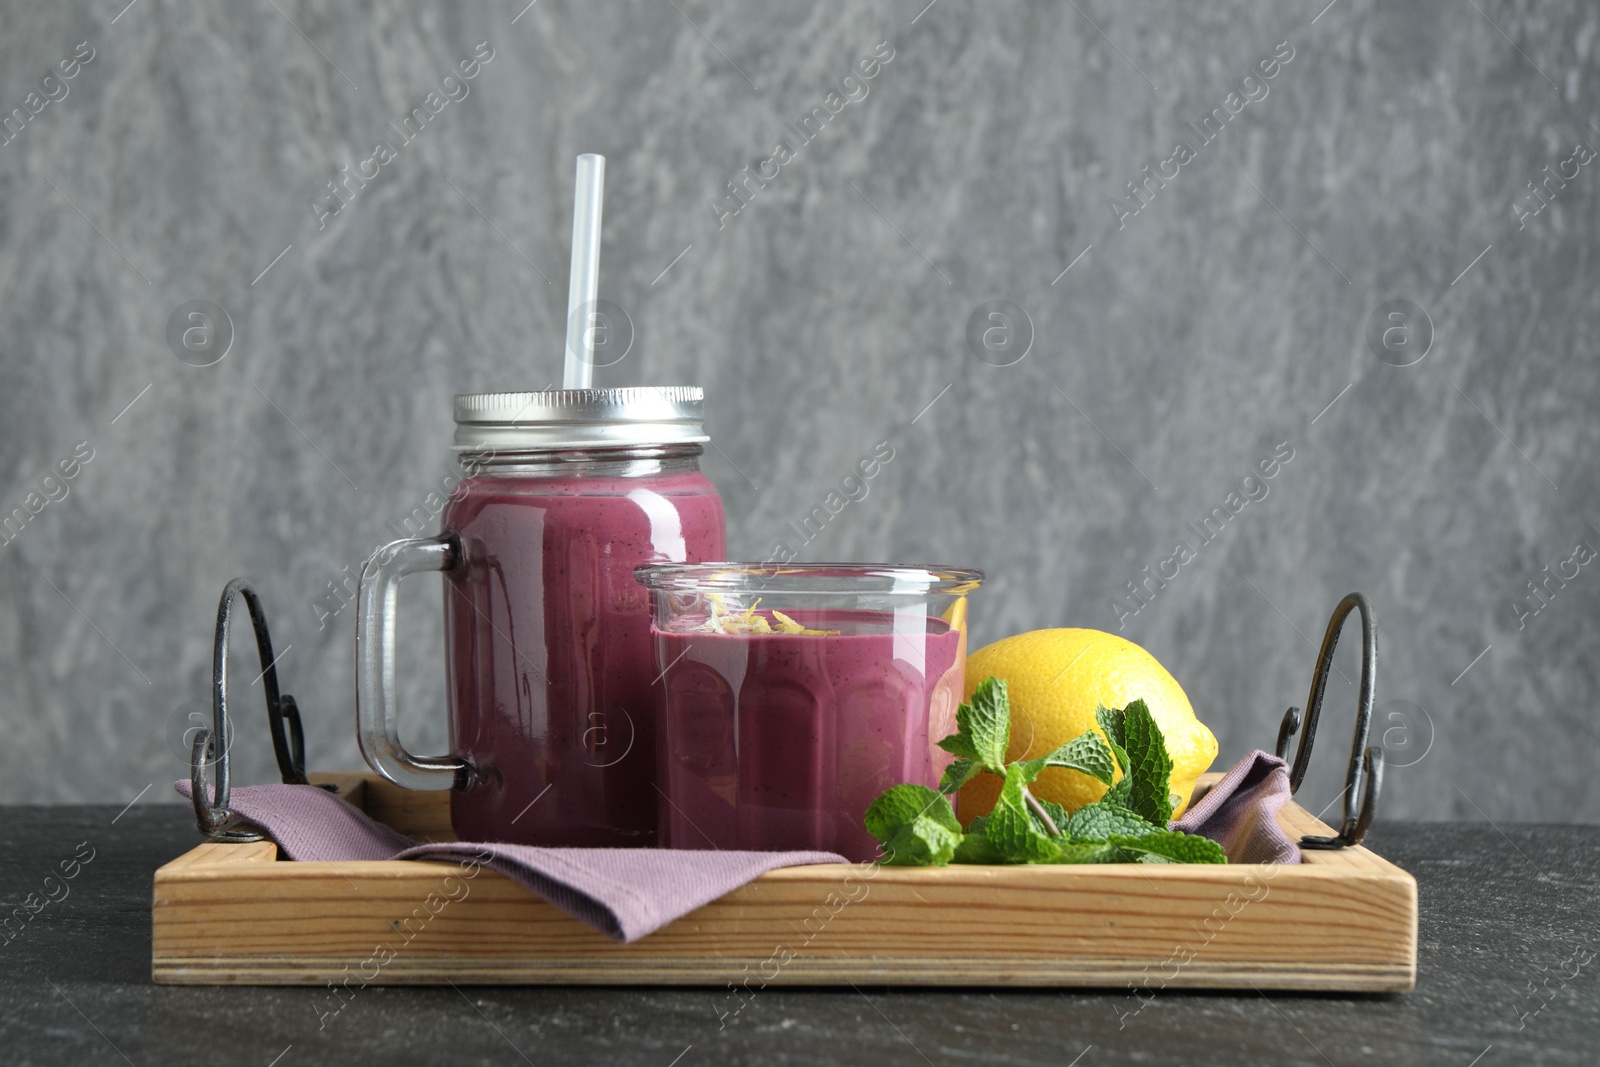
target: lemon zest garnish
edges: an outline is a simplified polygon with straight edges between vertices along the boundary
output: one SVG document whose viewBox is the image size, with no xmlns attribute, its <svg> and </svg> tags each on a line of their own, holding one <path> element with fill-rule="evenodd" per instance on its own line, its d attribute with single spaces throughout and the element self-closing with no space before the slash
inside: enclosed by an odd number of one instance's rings
<svg viewBox="0 0 1600 1067">
<path fill-rule="evenodd" d="M 780 622 L 775 632 L 785 634 L 820 636 L 838 635 L 841 631 L 811 629 L 804 626 L 778 610 L 772 609 L 772 616 Z"/>
<path fill-rule="evenodd" d="M 725 600 L 723 594 L 716 592 L 711 592 L 705 595 L 711 609 L 708 618 L 701 624 L 691 628 L 693 631 L 715 633 L 725 632 L 722 627 L 725 609 Z"/>
<path fill-rule="evenodd" d="M 713 592 L 705 595 L 710 607 L 710 614 L 702 623 L 691 628 L 693 632 L 732 634 L 776 634 L 818 636 L 830 636 L 840 634 L 839 630 L 823 630 L 807 628 L 789 616 L 775 609 L 771 609 L 772 621 L 757 612 L 757 608 L 763 598 L 758 598 L 742 611 L 731 614 L 727 613 L 723 594 Z"/>
<path fill-rule="evenodd" d="M 772 616 L 778 622 L 774 632 L 786 634 L 798 634 L 804 632 L 805 627 L 780 611 L 773 609 Z"/>
<path fill-rule="evenodd" d="M 780 633 L 802 633 L 808 637 L 829 637 L 839 630 L 811 630 L 796 622 L 777 608 L 773 608 L 773 617 L 778 620 L 778 628 L 773 632 Z"/>
<path fill-rule="evenodd" d="M 746 613 L 741 615 L 722 619 L 723 633 L 740 634 L 764 634 L 771 633 L 772 629 L 767 619 L 763 616 Z"/>
</svg>

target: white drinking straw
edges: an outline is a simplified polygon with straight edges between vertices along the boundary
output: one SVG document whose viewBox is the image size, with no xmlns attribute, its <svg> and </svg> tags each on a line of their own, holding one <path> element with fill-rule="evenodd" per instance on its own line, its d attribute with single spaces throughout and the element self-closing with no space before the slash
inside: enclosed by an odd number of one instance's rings
<svg viewBox="0 0 1600 1067">
<path fill-rule="evenodd" d="M 598 290 L 605 157 L 590 153 L 577 156 L 566 338 L 563 377 L 563 389 L 585 389 L 591 387 L 593 370 L 593 321 Z"/>
</svg>

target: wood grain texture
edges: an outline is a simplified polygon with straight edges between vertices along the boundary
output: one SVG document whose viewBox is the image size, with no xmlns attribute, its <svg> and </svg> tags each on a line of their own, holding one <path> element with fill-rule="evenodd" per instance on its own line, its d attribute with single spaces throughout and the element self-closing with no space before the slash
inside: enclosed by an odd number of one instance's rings
<svg viewBox="0 0 1600 1067">
<path fill-rule="evenodd" d="M 153 976 L 161 983 L 348 984 L 487 983 L 842 984 L 848 981 L 916 985 L 1113 986 L 1391 991 L 1411 988 L 1415 978 L 1417 896 L 1413 877 L 1364 848 L 1307 854 L 1303 865 L 880 868 L 868 865 L 799 867 L 773 871 L 632 945 L 616 944 L 495 873 L 424 862 L 280 863 L 269 844 L 200 846 L 156 871 L 153 917 Z M 448 837 L 448 795 L 408 793 L 364 774 L 325 777 L 408 833 Z M 1301 808 L 1290 804 L 1279 818 L 1293 834 L 1331 832 Z"/>
</svg>

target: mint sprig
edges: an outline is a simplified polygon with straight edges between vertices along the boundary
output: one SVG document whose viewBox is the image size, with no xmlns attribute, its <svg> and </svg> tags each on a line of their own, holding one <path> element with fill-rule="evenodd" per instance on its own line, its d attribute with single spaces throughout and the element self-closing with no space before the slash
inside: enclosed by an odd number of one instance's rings
<svg viewBox="0 0 1600 1067">
<path fill-rule="evenodd" d="M 1010 736 L 1009 698 L 1004 681 L 990 677 L 977 687 L 970 702 L 958 707 L 957 732 L 937 743 L 958 758 L 944 771 L 938 792 L 921 785 L 897 785 L 880 796 L 866 812 L 865 827 L 882 843 L 886 864 L 919 866 L 951 864 L 1086 863 L 1226 863 L 1221 847 L 1207 838 L 1167 829 L 1176 799 L 1170 792 L 1171 761 L 1158 725 L 1141 699 L 1121 709 L 1098 708 L 1096 718 L 1105 736 L 1090 730 L 1043 757 L 1009 762 L 1004 759 Z M 1084 773 L 1110 787 L 1102 799 L 1069 815 L 1058 804 L 1035 797 L 1028 787 L 1049 767 Z M 1005 779 L 993 810 L 962 829 L 948 797 L 985 770 Z"/>
</svg>

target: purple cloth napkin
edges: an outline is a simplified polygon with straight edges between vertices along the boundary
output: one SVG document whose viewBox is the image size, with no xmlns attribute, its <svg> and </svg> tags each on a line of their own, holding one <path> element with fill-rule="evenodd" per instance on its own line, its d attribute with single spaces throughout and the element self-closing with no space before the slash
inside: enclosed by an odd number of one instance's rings
<svg viewBox="0 0 1600 1067">
<path fill-rule="evenodd" d="M 1286 761 L 1256 749 L 1240 760 L 1172 825 L 1174 829 L 1209 837 L 1222 845 L 1230 863 L 1295 864 L 1303 861 L 1299 846 L 1280 827 L 1275 816 L 1291 797 Z"/>
<path fill-rule="evenodd" d="M 511 879 L 570 915 L 618 941 L 633 942 L 777 867 L 848 862 L 835 853 L 803 851 L 773 852 L 598 848 L 551 848 L 509 844 L 449 842 L 420 844 L 371 818 L 341 798 L 316 786 L 282 784 L 234 788 L 229 796 L 229 810 L 265 831 L 289 859 L 300 861 L 343 861 L 409 859 L 460 862 L 474 861 Z M 190 794 L 190 782 L 181 780 L 174 785 L 186 799 Z"/>
<path fill-rule="evenodd" d="M 848 861 L 829 852 L 776 852 L 535 847 L 514 844 L 447 842 L 420 845 L 324 789 L 305 785 L 264 785 L 232 789 L 229 809 L 263 830 L 290 860 L 339 862 L 404 859 L 478 863 L 518 883 L 561 910 L 620 942 L 633 942 L 777 867 Z M 1258 750 L 1242 759 L 1173 826 L 1217 840 L 1234 863 L 1299 863 L 1299 848 L 1278 826 L 1275 814 L 1290 798 L 1285 762 Z M 190 782 L 175 782 L 177 793 L 189 798 Z"/>
</svg>

